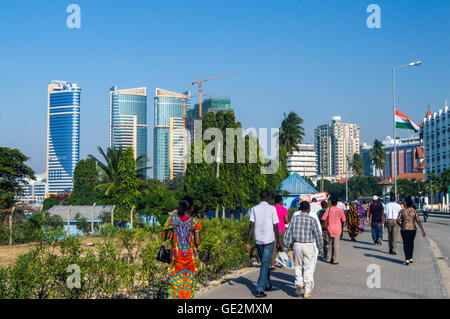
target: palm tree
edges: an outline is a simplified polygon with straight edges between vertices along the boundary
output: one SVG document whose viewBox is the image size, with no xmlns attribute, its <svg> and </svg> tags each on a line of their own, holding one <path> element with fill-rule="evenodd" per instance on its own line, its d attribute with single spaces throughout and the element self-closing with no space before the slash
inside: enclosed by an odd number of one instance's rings
<svg viewBox="0 0 450 319">
<path fill-rule="evenodd" d="M 100 172 L 101 176 L 102 183 L 95 188 L 105 189 L 105 195 L 109 195 L 115 184 L 119 168 L 119 162 L 121 157 L 125 149 L 112 147 L 107 149 L 106 154 L 103 150 L 99 145 L 98 150 L 104 159 L 104 163 L 91 154 L 88 155 L 88 157 L 94 159 Z M 136 175 L 142 177 L 142 173 L 151 168 L 152 167 L 140 167 L 136 169 Z M 138 164 L 146 163 L 147 160 L 145 156 L 141 156 L 136 159 L 136 167 L 138 167 Z"/>
<path fill-rule="evenodd" d="M 373 148 L 371 154 L 371 159 L 373 164 L 376 169 L 376 170 L 383 171 L 386 165 L 386 153 L 384 148 L 382 142 L 376 139 L 375 139 Z"/>
<path fill-rule="evenodd" d="M 354 174 L 358 176 L 363 175 L 364 171 L 364 162 L 363 158 L 360 154 L 356 153 L 353 156 L 352 160 L 351 158 L 350 165 L 352 170 Z"/>
<path fill-rule="evenodd" d="M 279 137 L 280 147 L 285 147 L 288 153 L 288 154 L 292 154 L 294 150 L 299 151 L 298 144 L 302 143 L 305 134 L 304 129 L 302 126 L 304 120 L 295 113 L 291 111 L 287 116 L 284 112 L 284 119 L 283 119 L 279 133 Z"/>
</svg>

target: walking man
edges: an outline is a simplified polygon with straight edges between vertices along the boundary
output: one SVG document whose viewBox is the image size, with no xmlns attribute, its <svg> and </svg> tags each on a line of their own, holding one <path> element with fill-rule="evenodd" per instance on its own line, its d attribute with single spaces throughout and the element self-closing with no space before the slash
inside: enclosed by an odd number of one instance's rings
<svg viewBox="0 0 450 319">
<path fill-rule="evenodd" d="M 317 221 L 309 215 L 310 210 L 310 206 L 308 202 L 304 201 L 299 206 L 301 213 L 294 217 L 292 219 L 288 229 L 284 237 L 284 249 L 286 253 L 293 242 L 295 280 L 296 294 L 299 298 L 302 294 L 302 290 L 304 289 L 303 297 L 306 299 L 310 298 L 314 286 L 315 254 L 315 244 L 316 242 L 321 256 L 323 253 L 323 242 L 320 230 Z"/>
<path fill-rule="evenodd" d="M 279 230 L 278 226 L 279 220 L 277 214 L 276 208 L 269 204 L 271 197 L 270 191 L 265 190 L 260 193 L 261 203 L 251 209 L 250 216 L 250 224 L 246 248 L 247 253 L 250 253 L 250 245 L 252 234 L 255 233 L 255 241 L 259 257 L 261 261 L 260 273 L 259 275 L 256 292 L 256 297 L 267 297 L 265 291 L 270 291 L 272 287 L 270 280 L 270 267 L 272 258 L 276 243 L 275 238 L 279 236 Z"/>
<path fill-rule="evenodd" d="M 385 217 L 383 205 L 378 200 L 378 198 L 375 194 L 373 197 L 373 202 L 369 208 L 369 225 L 371 226 L 372 236 L 375 245 L 381 246 L 382 244 L 383 230 L 383 226 L 385 222 Z"/>
<path fill-rule="evenodd" d="M 289 214 L 287 209 L 283 206 L 283 200 L 281 196 L 276 194 L 275 199 L 275 204 L 274 206 L 277 212 L 278 220 L 279 218 L 278 228 L 279 230 L 278 237 L 276 237 L 276 244 L 278 244 L 280 250 L 283 250 L 283 240 L 285 232 L 285 227 L 289 222 L 289 217 L 288 219 Z M 276 247 L 275 247 L 272 258 L 271 265 L 271 269 L 274 270 L 275 268 L 275 260 L 277 256 L 277 251 Z"/>
<path fill-rule="evenodd" d="M 389 250 L 389 254 L 393 255 L 397 255 L 397 242 L 399 230 L 399 226 L 397 223 L 397 219 L 398 215 L 402 209 L 402 208 L 395 200 L 394 194 L 390 196 L 390 201 L 385 207 L 386 223 L 386 227 L 388 232 Z"/>
<path fill-rule="evenodd" d="M 322 219 L 328 231 L 331 249 L 331 258 L 330 263 L 336 265 L 339 263 L 339 250 L 340 236 L 342 232 L 342 224 L 347 221 L 343 210 L 337 206 L 338 200 L 332 197 L 331 201 L 332 207 L 326 210 L 322 217 Z"/>
<path fill-rule="evenodd" d="M 315 198 L 313 198 L 311 203 L 310 206 L 310 215 L 312 214 L 316 214 L 317 217 L 317 215 L 319 210 L 321 210 L 321 206 L 318 202 L 317 204 L 317 199 Z"/>
</svg>

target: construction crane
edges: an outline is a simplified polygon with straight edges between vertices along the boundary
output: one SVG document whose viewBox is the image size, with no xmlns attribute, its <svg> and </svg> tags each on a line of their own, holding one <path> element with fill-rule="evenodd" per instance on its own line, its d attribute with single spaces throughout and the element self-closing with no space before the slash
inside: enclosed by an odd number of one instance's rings
<svg viewBox="0 0 450 319">
<path fill-rule="evenodd" d="M 202 86 L 203 82 L 225 77 L 235 74 L 235 72 L 233 72 L 231 73 L 225 74 L 213 77 L 206 79 L 195 81 L 191 83 L 191 85 L 198 84 L 199 96 L 199 116 L 201 119 L 202 115 L 202 96 L 203 88 Z"/>
</svg>

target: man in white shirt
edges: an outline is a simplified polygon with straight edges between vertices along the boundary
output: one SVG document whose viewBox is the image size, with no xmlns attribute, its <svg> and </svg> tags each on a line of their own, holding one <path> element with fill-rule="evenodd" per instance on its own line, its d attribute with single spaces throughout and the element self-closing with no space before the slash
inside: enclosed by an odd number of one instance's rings
<svg viewBox="0 0 450 319">
<path fill-rule="evenodd" d="M 310 206 L 310 214 L 311 216 L 314 212 L 316 215 L 317 216 L 318 211 L 321 210 L 321 206 L 318 202 L 317 204 L 317 199 L 315 198 L 313 198 L 311 203 Z"/>
<path fill-rule="evenodd" d="M 248 233 L 248 238 L 246 247 L 247 253 L 250 253 L 250 243 L 253 231 L 255 235 L 255 241 L 259 257 L 261 261 L 260 273 L 257 285 L 256 297 L 267 297 L 265 291 L 270 291 L 272 287 L 270 280 L 270 266 L 274 249 L 276 243 L 275 238 L 279 237 L 279 231 L 278 226 L 279 220 L 275 207 L 269 204 L 271 197 L 270 192 L 265 190 L 260 193 L 261 203 L 251 209 L 250 214 L 250 225 Z"/>
<path fill-rule="evenodd" d="M 387 229 L 388 233 L 389 247 L 389 254 L 396 255 L 398 234 L 399 230 L 399 227 L 396 221 L 399 213 L 402 209 L 401 205 L 395 202 L 395 196 L 391 194 L 389 203 L 385 205 L 386 225 L 385 225 Z"/>
</svg>

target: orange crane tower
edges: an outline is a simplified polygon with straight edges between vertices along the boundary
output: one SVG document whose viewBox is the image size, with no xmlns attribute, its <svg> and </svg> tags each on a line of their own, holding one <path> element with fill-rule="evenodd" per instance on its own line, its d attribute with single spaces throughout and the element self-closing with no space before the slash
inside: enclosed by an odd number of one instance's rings
<svg viewBox="0 0 450 319">
<path fill-rule="evenodd" d="M 235 72 L 231 73 L 230 73 L 217 76 L 206 79 L 195 81 L 191 83 L 191 85 L 198 84 L 199 94 L 199 116 L 201 119 L 202 115 L 202 96 L 203 88 L 202 86 L 203 82 L 225 77 L 235 74 Z"/>
</svg>

